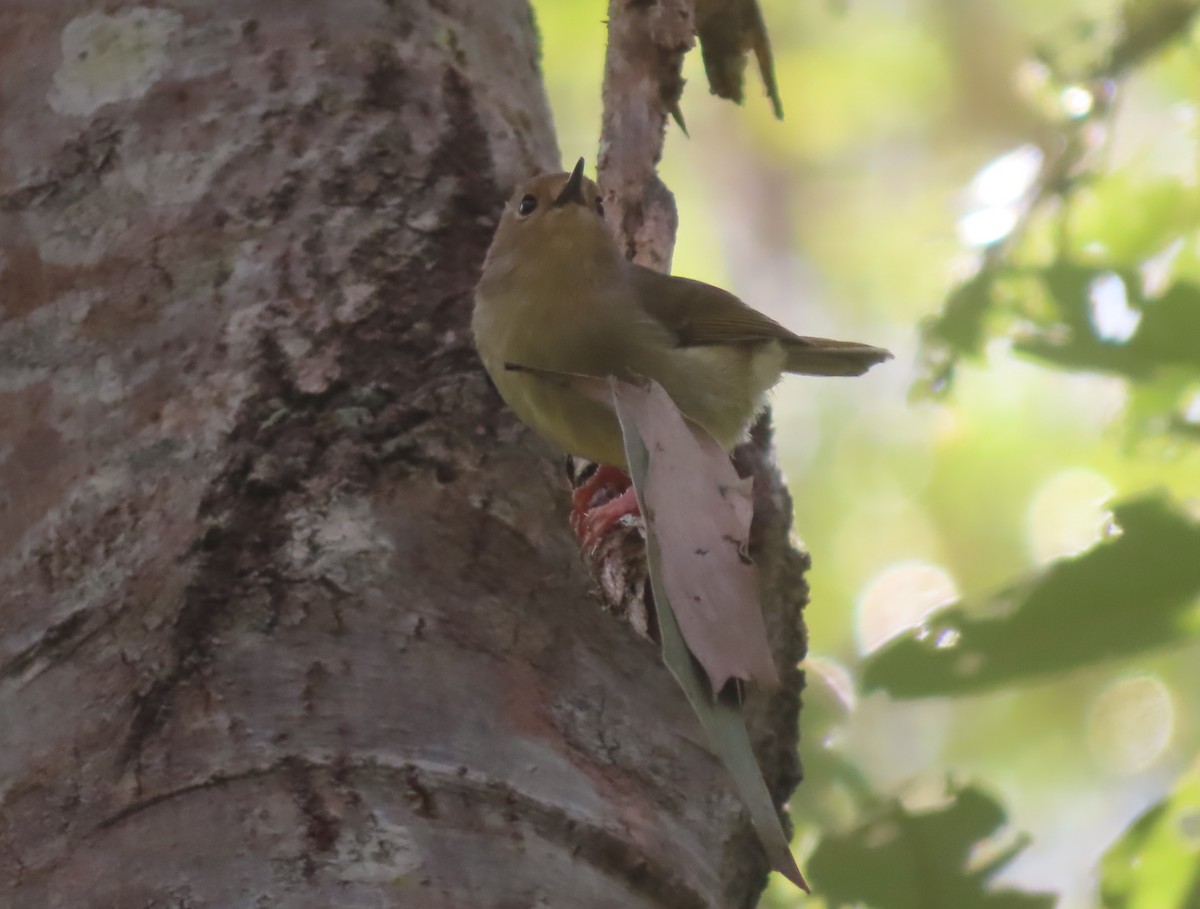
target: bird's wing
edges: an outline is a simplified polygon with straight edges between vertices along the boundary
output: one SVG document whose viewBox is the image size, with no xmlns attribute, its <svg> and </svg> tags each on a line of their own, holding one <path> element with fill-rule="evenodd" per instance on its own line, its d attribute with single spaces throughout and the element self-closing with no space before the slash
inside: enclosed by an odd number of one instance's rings
<svg viewBox="0 0 1200 909">
<path fill-rule="evenodd" d="M 666 275 L 639 265 L 632 265 L 633 277 L 637 297 L 646 311 L 672 332 L 682 347 L 729 343 L 739 343 L 770 340 L 800 342 L 804 340 L 773 320 L 745 304 L 733 294 L 714 286 L 690 279 Z"/>
<path fill-rule="evenodd" d="M 637 296 L 646 312 L 672 332 L 680 347 L 746 343 L 774 340 L 781 342 L 786 352 L 785 371 L 813 375 L 860 375 L 874 365 L 890 358 L 891 354 L 884 349 L 861 343 L 800 336 L 747 305 L 731 293 L 699 281 L 667 275 L 633 264 L 633 278 Z"/>
</svg>

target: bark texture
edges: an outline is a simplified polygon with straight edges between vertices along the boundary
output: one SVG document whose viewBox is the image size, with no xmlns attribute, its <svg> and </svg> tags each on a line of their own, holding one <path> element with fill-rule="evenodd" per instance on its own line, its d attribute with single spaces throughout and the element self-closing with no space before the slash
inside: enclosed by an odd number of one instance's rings
<svg viewBox="0 0 1200 909">
<path fill-rule="evenodd" d="M 604 108 L 598 174 L 609 218 L 628 258 L 660 271 L 669 272 L 678 219 L 674 200 L 655 171 L 663 150 L 666 120 L 672 111 L 678 112 L 684 83 L 681 73 L 683 57 L 694 44 L 694 0 L 658 0 L 648 3 L 608 0 L 609 41 L 606 56 L 603 89 Z"/>
<path fill-rule="evenodd" d="M 7 7 L 0 30 L 0 835 L 0 904 L 17 907 L 104 906 L 724 907 L 753 905 L 766 867 L 729 784 L 652 645 L 599 607 L 568 528 L 560 460 L 504 410 L 477 362 L 467 330 L 473 286 L 503 198 L 515 181 L 558 165 L 529 10 L 521 0 L 390 2 L 84 4 L 46 0 Z M 795 782 L 795 694 L 754 707 L 769 780 L 782 798 Z M 762 560 L 777 589 L 797 557 L 786 552 L 786 510 L 765 511 Z M 801 648 L 797 586 L 788 581 L 767 620 L 793 663 Z M 777 507 L 782 488 L 762 486 Z"/>
</svg>

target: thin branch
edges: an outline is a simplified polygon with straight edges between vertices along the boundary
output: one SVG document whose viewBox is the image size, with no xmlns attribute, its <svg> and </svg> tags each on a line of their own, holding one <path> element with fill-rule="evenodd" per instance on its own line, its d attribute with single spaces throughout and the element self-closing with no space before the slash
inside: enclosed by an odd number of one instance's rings
<svg viewBox="0 0 1200 909">
<path fill-rule="evenodd" d="M 659 0 L 655 2 L 609 0 L 609 36 L 603 86 L 603 115 L 598 170 L 608 216 L 628 257 L 657 270 L 668 271 L 678 221 L 673 197 L 656 174 L 656 165 L 661 158 L 667 117 L 677 113 L 683 85 L 681 72 L 683 57 L 694 44 L 694 3 L 690 0 Z"/>
<path fill-rule="evenodd" d="M 694 0 L 609 0 L 608 39 L 604 74 L 602 127 L 597 170 L 608 219 L 627 258 L 669 273 L 678 221 L 674 198 L 655 171 L 662 155 L 668 118 L 678 113 L 683 86 L 682 59 L 694 43 Z M 594 576 L 600 584 L 607 609 L 629 622 L 641 634 L 654 637 L 654 620 L 646 604 L 647 593 L 643 527 L 640 519 L 615 529 L 584 555 Z M 574 487 L 587 475 L 587 468 L 577 469 L 569 464 L 568 471 Z"/>
</svg>

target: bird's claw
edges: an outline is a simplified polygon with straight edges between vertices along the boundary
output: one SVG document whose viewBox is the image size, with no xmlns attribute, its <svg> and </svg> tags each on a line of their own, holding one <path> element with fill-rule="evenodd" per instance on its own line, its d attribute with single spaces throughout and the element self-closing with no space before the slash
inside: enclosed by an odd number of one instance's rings
<svg viewBox="0 0 1200 909">
<path fill-rule="evenodd" d="M 589 549 L 596 545 L 608 532 L 617 523 L 625 516 L 639 516 L 640 512 L 635 490 L 632 485 L 616 497 L 585 512 L 575 512 L 572 517 L 572 525 L 582 548 Z"/>
<path fill-rule="evenodd" d="M 616 468 L 601 464 L 592 475 L 573 491 L 572 500 L 571 526 L 583 548 L 592 548 L 623 516 L 640 514 L 635 491 L 627 474 Z"/>
</svg>

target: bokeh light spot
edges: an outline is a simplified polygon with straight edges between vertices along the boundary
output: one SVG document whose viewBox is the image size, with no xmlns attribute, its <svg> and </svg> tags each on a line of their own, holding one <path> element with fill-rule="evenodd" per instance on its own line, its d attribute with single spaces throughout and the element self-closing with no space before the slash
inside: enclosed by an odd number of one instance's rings
<svg viewBox="0 0 1200 909">
<path fill-rule="evenodd" d="M 954 805 L 955 801 L 954 790 L 945 774 L 934 773 L 921 775 L 904 786 L 898 794 L 899 801 L 909 813 L 917 814 L 933 812 L 946 809 Z"/>
<path fill-rule="evenodd" d="M 1129 306 L 1125 282 L 1116 273 L 1107 273 L 1095 279 L 1089 287 L 1090 315 L 1092 323 L 1098 337 L 1105 341 L 1124 343 L 1132 338 L 1140 324 L 1142 317 L 1142 312 Z"/>
<path fill-rule="evenodd" d="M 957 629 L 947 628 L 940 631 L 937 636 L 935 642 L 936 649 L 948 649 L 956 646 L 962 634 Z"/>
<path fill-rule="evenodd" d="M 976 675 L 983 668 L 985 661 L 983 655 L 978 652 L 964 652 L 958 656 L 953 665 L 954 672 L 961 677 L 970 677 Z"/>
<path fill-rule="evenodd" d="M 1000 241 L 1010 234 L 1019 220 L 1019 211 L 1016 205 L 1006 205 L 979 209 L 968 213 L 961 217 L 958 223 L 958 234 L 964 244 L 975 247 L 988 246 Z"/>
<path fill-rule="evenodd" d="M 882 849 L 897 839 L 899 835 L 899 828 L 892 822 L 886 821 L 872 825 L 867 831 L 864 843 L 868 849 Z"/>
<path fill-rule="evenodd" d="M 985 206 L 998 206 L 1007 205 L 1021 200 L 1031 189 L 1041 168 L 1043 154 L 1035 144 L 1025 144 L 996 158 L 979 171 L 970 183 L 970 193 L 975 203 Z"/>
<path fill-rule="evenodd" d="M 1189 423 L 1200 423 L 1200 392 L 1197 392 L 1191 399 L 1184 411 L 1184 420 Z"/>
<path fill-rule="evenodd" d="M 968 206 L 970 210 L 958 220 L 958 233 L 963 243 L 975 247 L 988 246 L 1008 236 L 1016 226 L 1040 171 L 1044 155 L 1036 145 L 1025 144 L 994 159 L 979 171 L 971 182 L 968 192 Z"/>
<path fill-rule="evenodd" d="M 1103 505 L 1115 494 L 1115 488 L 1105 476 L 1086 468 L 1072 468 L 1054 475 L 1041 486 L 1035 494 L 1028 513 L 1028 538 L 1032 557 L 1040 563 L 1076 554 L 1091 547 L 1106 534 L 1106 528 L 1112 523 L 1110 515 Z"/>
<path fill-rule="evenodd" d="M 804 660 L 804 666 L 810 685 L 823 684 L 837 699 L 847 712 L 851 712 L 855 709 L 857 702 L 854 679 L 849 670 L 841 663 L 830 658 L 811 655 Z"/>
<path fill-rule="evenodd" d="M 1158 677 L 1140 674 L 1115 680 L 1097 695 L 1090 709 L 1087 724 L 1088 741 L 1093 754 L 1102 766 L 1116 774 L 1127 775 L 1144 770 L 1163 754 L 1173 736 L 1175 711 L 1169 689 Z"/>
<path fill-rule="evenodd" d="M 964 869 L 970 873 L 983 873 L 1015 848 L 1023 848 L 1029 839 L 1008 825 L 1004 825 L 996 829 L 991 835 L 972 843 Z"/>
<path fill-rule="evenodd" d="M 1142 282 L 1143 298 L 1151 299 L 1161 296 L 1170 285 L 1176 260 L 1185 245 L 1184 239 L 1180 237 L 1175 239 L 1159 253 L 1143 261 L 1139 269 Z"/>
<path fill-rule="evenodd" d="M 936 609 L 954 602 L 958 597 L 957 587 L 952 577 L 938 565 L 918 560 L 905 560 L 888 566 L 869 582 L 860 598 L 857 615 L 856 636 L 860 652 L 866 654 L 876 649 L 893 637 L 909 629 L 920 626 L 927 615 Z"/>
<path fill-rule="evenodd" d="M 1094 99 L 1090 91 L 1080 86 L 1068 86 L 1061 94 L 1060 99 L 1063 109 L 1070 117 L 1077 118 L 1085 116 L 1090 113 L 1094 105 Z"/>
</svg>

